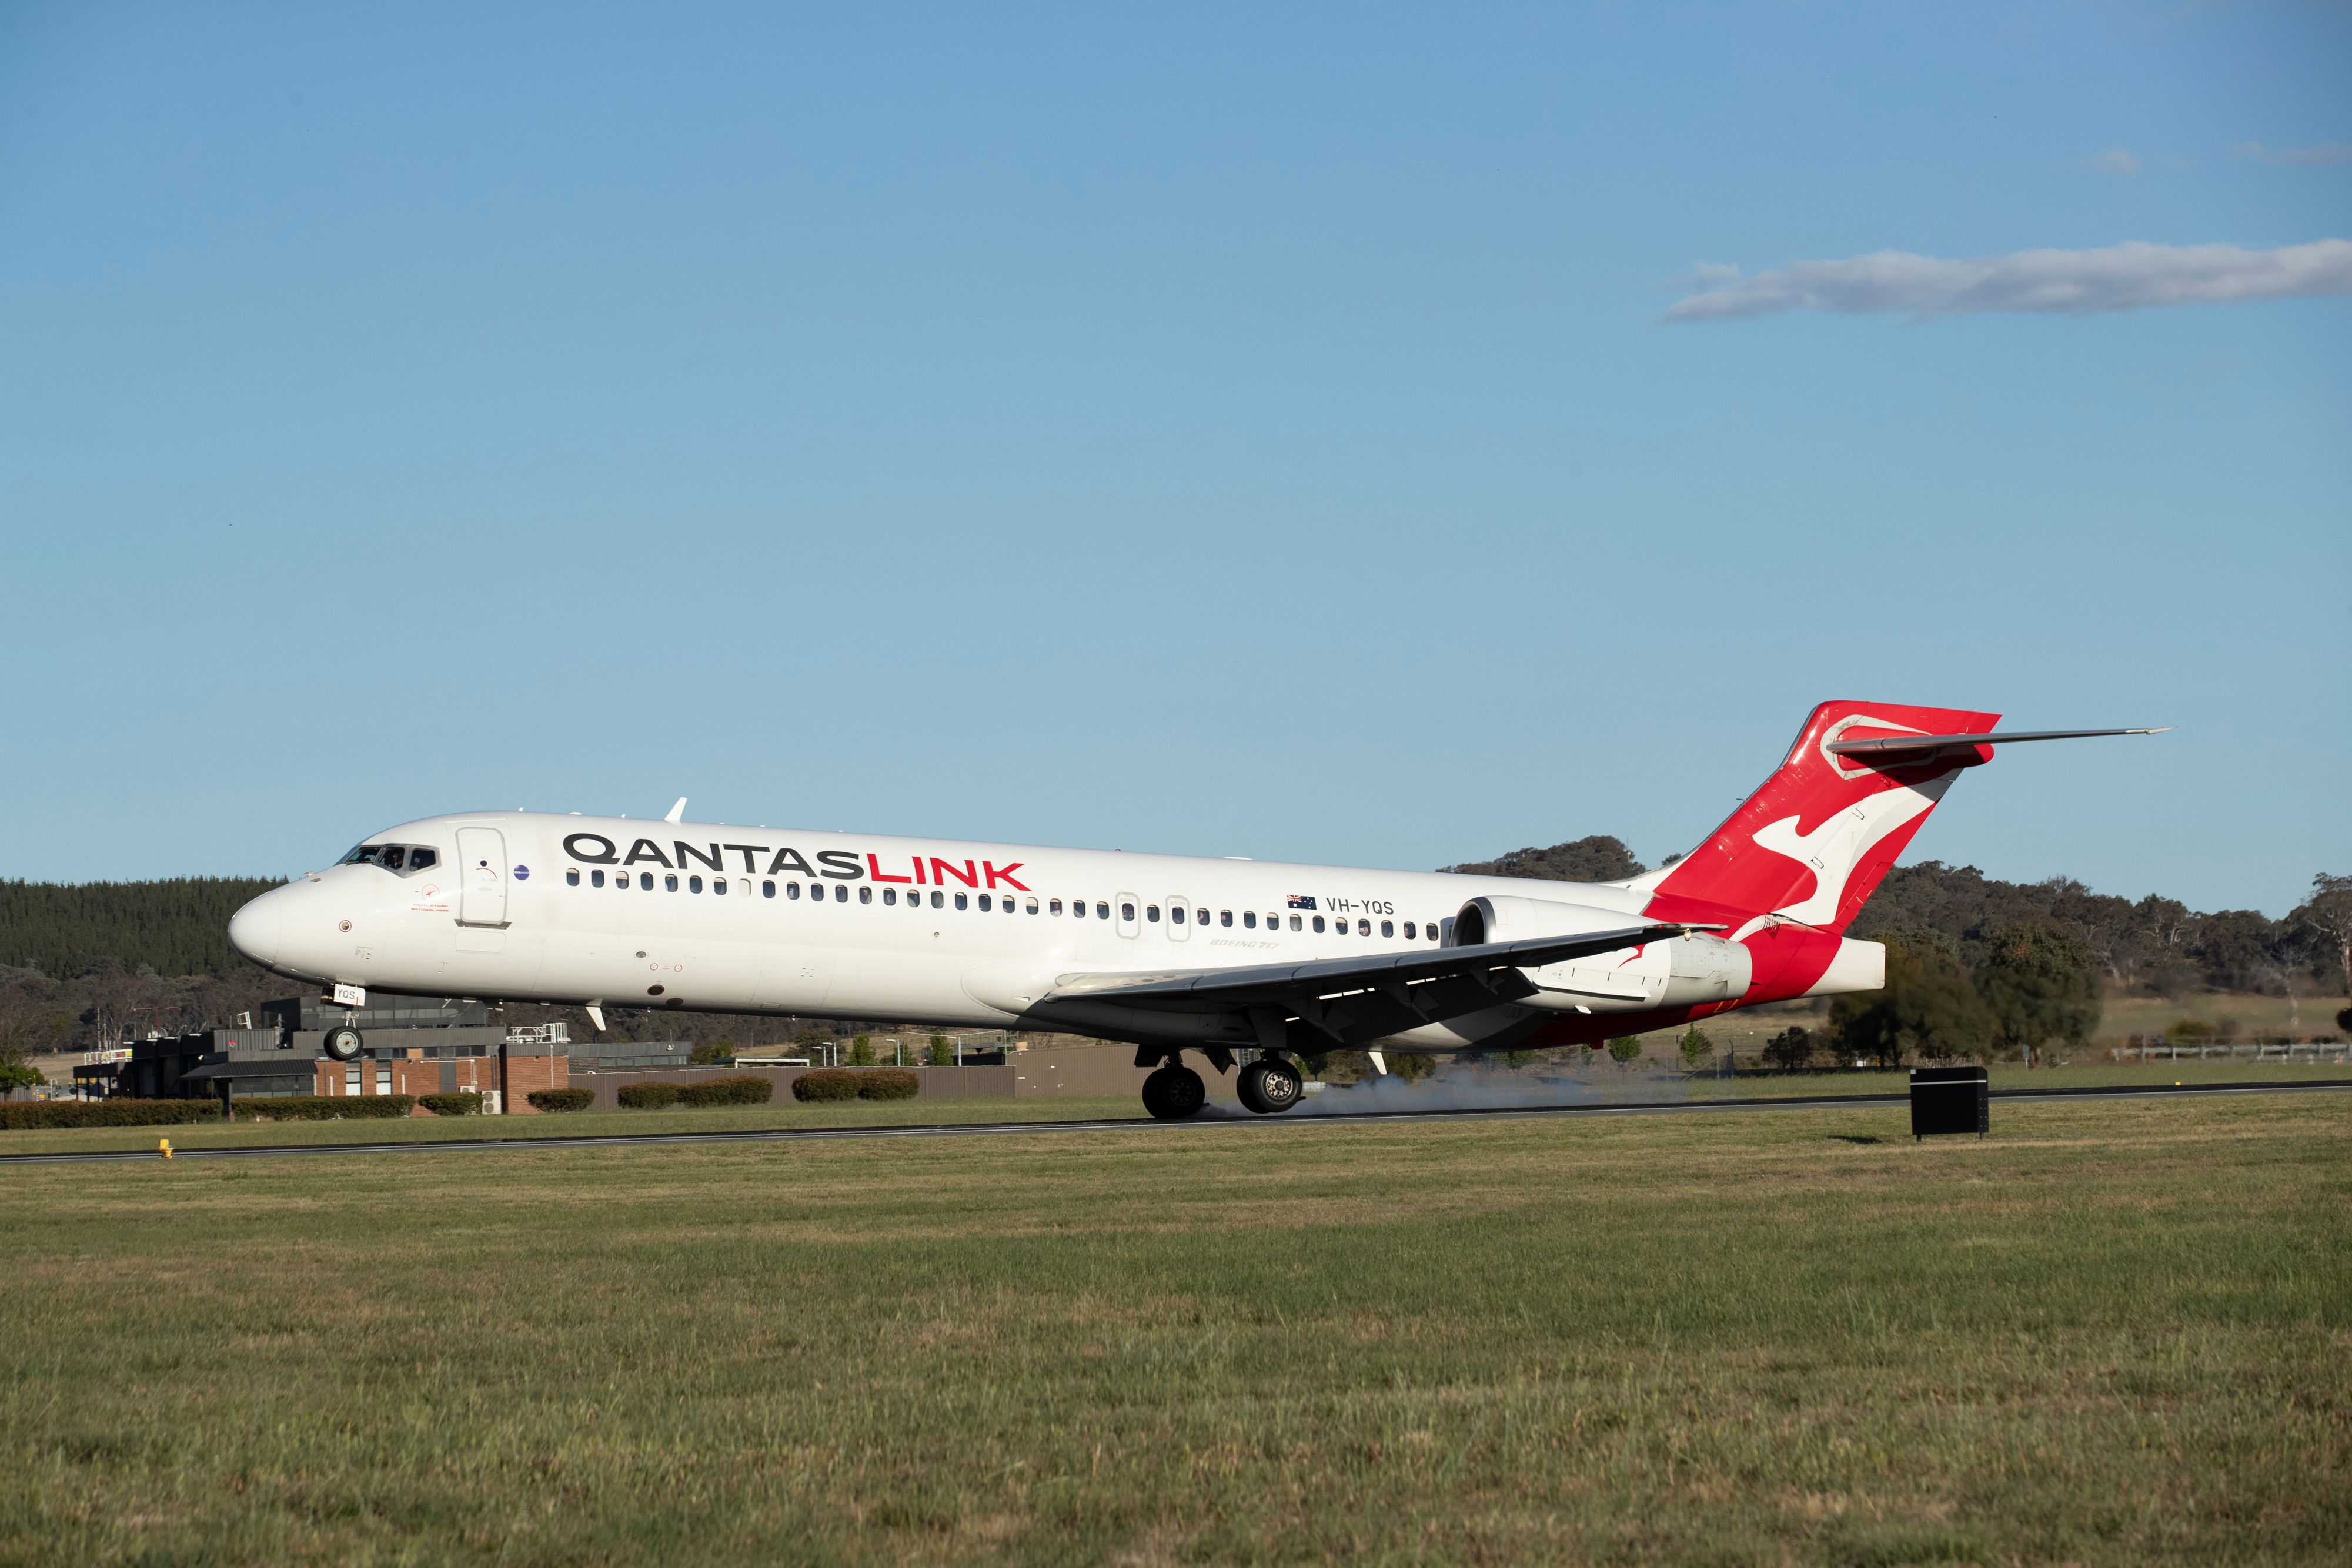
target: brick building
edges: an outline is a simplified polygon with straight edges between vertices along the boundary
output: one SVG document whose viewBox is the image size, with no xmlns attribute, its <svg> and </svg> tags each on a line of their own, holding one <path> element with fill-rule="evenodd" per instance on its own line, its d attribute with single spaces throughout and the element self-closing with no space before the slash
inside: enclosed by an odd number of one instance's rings
<svg viewBox="0 0 2352 1568">
<path fill-rule="evenodd" d="M 471 1091 L 493 1097 L 498 1110 L 530 1114 L 529 1092 L 569 1085 L 569 1043 L 563 1024 L 512 1029 L 492 1021 L 489 1008 L 477 1002 L 386 998 L 381 1004 L 352 1009 L 307 996 L 268 1005 L 249 1023 L 132 1042 L 75 1068 L 75 1084 L 85 1093 L 144 1099 L 228 1095 L 238 1101 L 297 1095 L 337 1096 L 413 1095 Z"/>
</svg>

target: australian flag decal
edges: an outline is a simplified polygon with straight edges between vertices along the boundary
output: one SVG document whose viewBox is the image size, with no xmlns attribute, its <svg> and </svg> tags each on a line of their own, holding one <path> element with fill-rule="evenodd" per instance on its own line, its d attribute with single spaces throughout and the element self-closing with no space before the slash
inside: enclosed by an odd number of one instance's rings
<svg viewBox="0 0 2352 1568">
<path fill-rule="evenodd" d="M 1313 895 L 1290 895 L 1287 900 L 1287 908 L 1293 910 L 1303 910 L 1311 911 L 1317 908 L 1317 901 Z"/>
</svg>

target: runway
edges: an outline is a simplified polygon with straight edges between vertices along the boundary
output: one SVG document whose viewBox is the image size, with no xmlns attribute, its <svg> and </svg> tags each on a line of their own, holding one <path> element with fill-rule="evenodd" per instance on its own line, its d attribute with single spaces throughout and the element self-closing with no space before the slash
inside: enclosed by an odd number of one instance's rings
<svg viewBox="0 0 2352 1568">
<path fill-rule="evenodd" d="M 1317 1113 L 1291 1116 L 1213 1115 L 1179 1122 L 1120 1119 L 568 1135 L 490 1136 L 409 1141 L 197 1147 L 174 1150 L 176 1160 L 238 1159 L 290 1156 L 406 1155 L 707 1145 L 792 1143 L 882 1138 L 927 1138 L 1122 1132 L 1175 1135 L 1209 1129 L 1247 1128 L 1270 1130 L 1394 1123 L 1453 1123 L 1509 1120 L 1908 1106 L 1908 1092 L 1871 1094 L 1663 1101 Z M 1991 1091 L 1990 1100 L 2011 1104 L 2114 1100 L 2173 1100 L 2352 1091 L 2352 1079 L 2269 1084 L 2253 1083 Z M 0 1154 L 0 1166 L 112 1163 L 157 1160 L 155 1149 Z M 174 1128 L 158 1127 L 155 1135 L 167 1138 Z"/>
</svg>

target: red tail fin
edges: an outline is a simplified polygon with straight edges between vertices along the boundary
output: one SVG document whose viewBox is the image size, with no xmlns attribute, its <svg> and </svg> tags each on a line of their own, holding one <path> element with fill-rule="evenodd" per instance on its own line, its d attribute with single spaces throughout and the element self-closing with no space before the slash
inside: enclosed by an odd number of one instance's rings
<svg viewBox="0 0 2352 1568">
<path fill-rule="evenodd" d="M 1813 709 L 1782 766 L 1691 855 L 1653 878 L 1649 915 L 1671 919 L 1773 914 L 1833 933 L 1846 927 L 1961 768 L 1990 759 L 1990 746 L 1973 747 L 1955 758 L 1948 753 L 1908 766 L 1871 766 L 1867 758 L 1834 755 L 1825 748 L 1832 742 L 1914 734 L 1953 735 L 1989 732 L 1999 720 L 1994 713 L 1834 700 Z"/>
</svg>

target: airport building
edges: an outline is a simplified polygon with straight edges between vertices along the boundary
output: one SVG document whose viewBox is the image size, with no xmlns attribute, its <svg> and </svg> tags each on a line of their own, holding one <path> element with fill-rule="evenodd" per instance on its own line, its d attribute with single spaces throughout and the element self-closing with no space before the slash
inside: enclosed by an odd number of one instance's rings
<svg viewBox="0 0 2352 1568">
<path fill-rule="evenodd" d="M 268 1004 L 236 1026 L 157 1037 L 92 1053 L 74 1071 L 76 1087 L 87 1095 L 131 1098 L 413 1095 L 468 1091 L 485 1094 L 488 1109 L 530 1114 L 529 1093 L 569 1085 L 569 1032 L 563 1024 L 511 1028 L 492 1021 L 488 1007 L 478 1002 L 394 998 L 355 1009 L 311 996 Z"/>
<path fill-rule="evenodd" d="M 615 1106 L 620 1087 L 641 1082 L 689 1082 L 719 1072 L 764 1076 L 782 1097 L 798 1073 L 838 1053 L 830 1047 L 812 1060 L 773 1046 L 738 1063 L 693 1063 L 694 1045 L 686 1041 L 572 1041 L 564 1024 L 510 1027 L 495 1021 L 491 1007 L 477 1001 L 383 997 L 358 1009 L 308 996 L 269 1003 L 233 1026 L 155 1037 L 87 1054 L 73 1074 L 77 1091 L 89 1097 L 225 1098 L 236 1103 L 286 1096 L 356 1097 L 481 1092 L 486 1113 L 536 1113 L 526 1097 L 541 1089 L 587 1088 L 602 1109 Z M 957 1035 L 959 1066 L 911 1065 L 929 1047 L 925 1034 L 874 1041 L 884 1065 L 907 1060 L 925 1098 L 1003 1098 L 1135 1093 L 1144 1075 L 1129 1047 L 1092 1044 L 1037 1052 L 999 1032 Z"/>
</svg>

